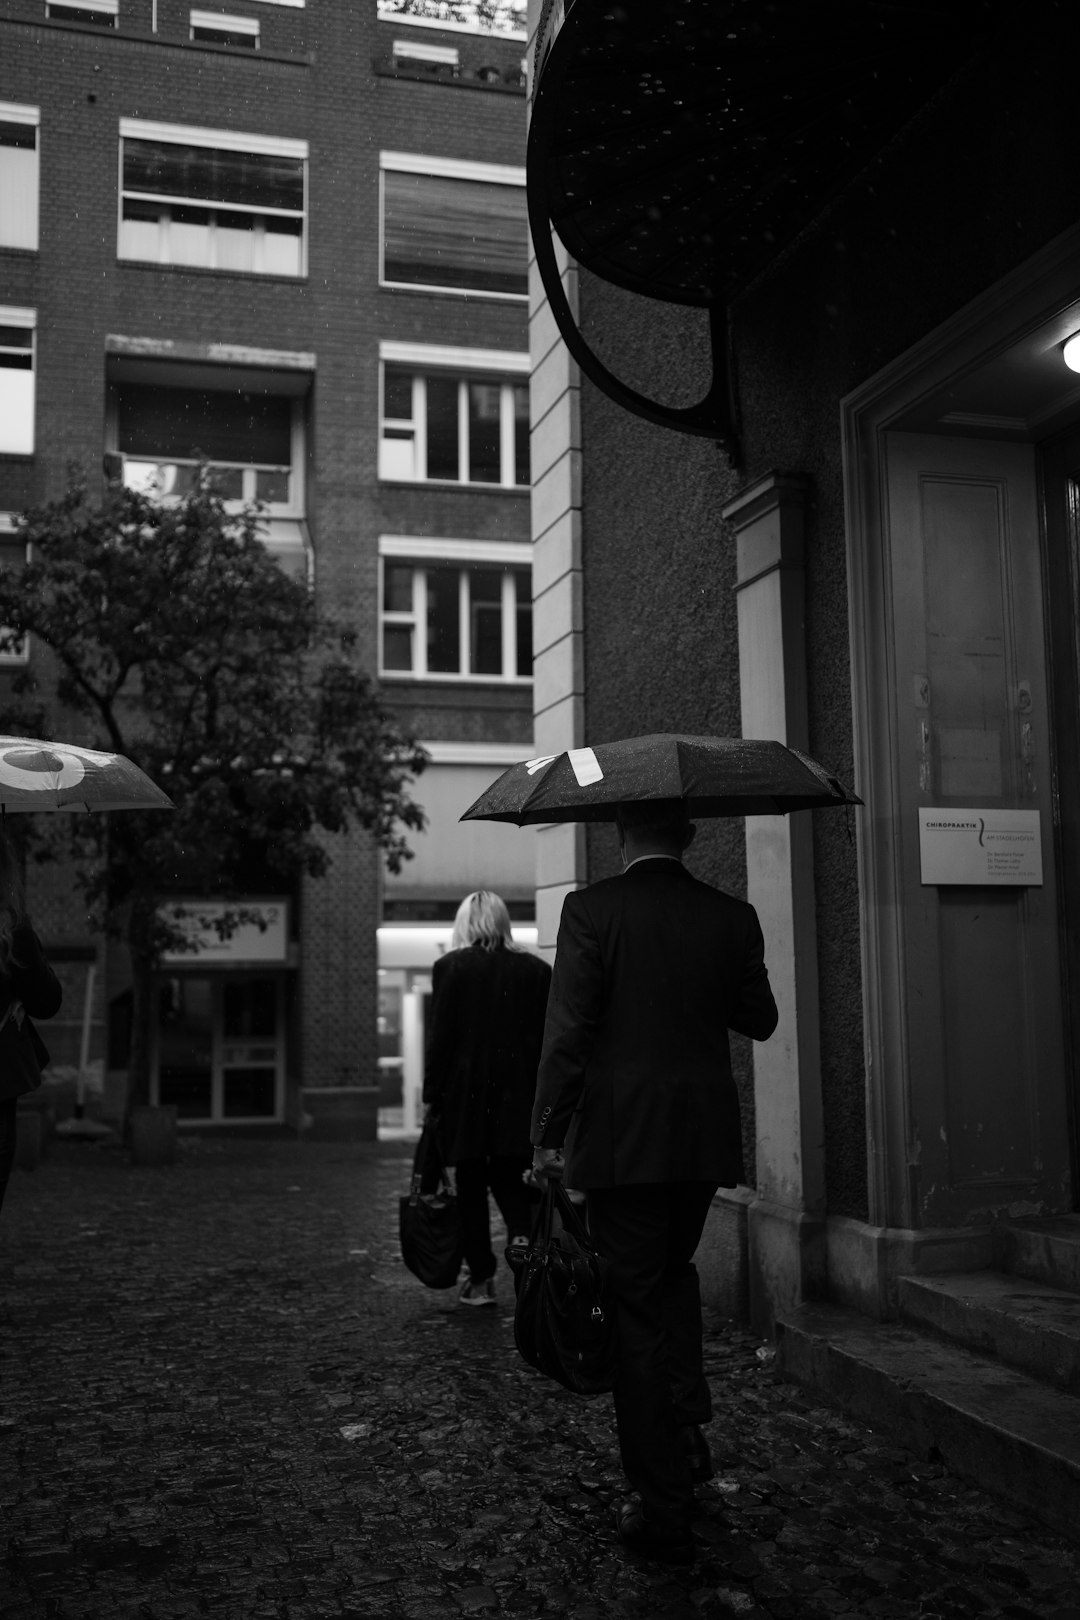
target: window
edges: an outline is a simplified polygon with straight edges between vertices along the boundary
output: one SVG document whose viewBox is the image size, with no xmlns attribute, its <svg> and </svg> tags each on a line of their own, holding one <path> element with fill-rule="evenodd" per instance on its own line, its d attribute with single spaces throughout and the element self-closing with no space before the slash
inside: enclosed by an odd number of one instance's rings
<svg viewBox="0 0 1080 1620">
<path fill-rule="evenodd" d="M 38 206 L 39 188 L 38 143 L 39 110 L 35 107 L 0 102 L 0 246 L 37 250 L 38 244 Z"/>
<path fill-rule="evenodd" d="M 302 438 L 298 400 L 280 394 L 156 386 L 150 383 L 122 382 L 115 391 L 115 442 L 123 460 L 123 479 L 127 486 L 166 496 L 181 496 L 192 490 L 202 459 L 208 463 L 216 492 L 227 502 L 265 504 L 270 512 L 295 513 L 303 511 L 297 440 Z"/>
<path fill-rule="evenodd" d="M 299 276 L 304 275 L 307 142 L 126 120 L 121 120 L 122 188 L 118 257 L 183 267 L 202 267 L 242 273 Z"/>
<path fill-rule="evenodd" d="M 31 455 L 34 449 L 35 388 L 34 350 L 36 311 L 0 306 L 0 453 Z"/>
<path fill-rule="evenodd" d="M 500 543 L 410 542 L 406 537 L 382 540 L 381 673 L 424 678 L 515 681 L 532 678 L 532 622 L 531 573 L 528 547 Z M 420 554 L 412 559 L 402 554 L 411 548 Z M 508 559 L 520 555 L 523 561 L 509 565 Z M 452 553 L 433 557 L 432 550 Z"/>
<path fill-rule="evenodd" d="M 458 48 L 427 44 L 408 40 L 394 40 L 392 47 L 392 56 L 395 63 L 401 62 L 413 66 L 426 68 L 436 72 L 443 70 L 458 70 L 460 63 Z"/>
<path fill-rule="evenodd" d="M 197 42 L 251 49 L 258 49 L 260 29 L 258 19 L 193 10 L 190 14 L 190 39 Z"/>
<path fill-rule="evenodd" d="M 495 33 L 525 39 L 527 0 L 487 0 L 481 5 L 478 0 L 378 0 L 378 16 L 380 20 L 465 32 Z"/>
<path fill-rule="evenodd" d="M 518 488 L 529 484 L 529 397 L 526 376 L 510 377 L 480 370 L 463 373 L 451 368 L 416 369 L 415 365 L 384 360 L 379 477 L 407 481 L 443 481 Z M 384 351 L 405 350 L 407 345 L 384 345 Z"/>
<path fill-rule="evenodd" d="M 51 20 L 80 22 L 110 28 L 117 28 L 119 0 L 46 0 L 46 17 Z"/>
<path fill-rule="evenodd" d="M 383 283 L 398 286 L 421 286 L 442 291 L 519 298 L 527 297 L 528 234 L 523 169 L 383 152 L 381 158 L 383 189 Z"/>
<path fill-rule="evenodd" d="M 28 546 L 17 538 L 12 514 L 0 511 L 0 565 L 5 569 L 22 567 L 27 559 Z M 5 646 L 0 642 L 0 668 L 27 664 L 29 656 L 29 638 L 24 635 L 15 644 Z M 0 629 L 0 637 L 5 633 Z"/>
</svg>

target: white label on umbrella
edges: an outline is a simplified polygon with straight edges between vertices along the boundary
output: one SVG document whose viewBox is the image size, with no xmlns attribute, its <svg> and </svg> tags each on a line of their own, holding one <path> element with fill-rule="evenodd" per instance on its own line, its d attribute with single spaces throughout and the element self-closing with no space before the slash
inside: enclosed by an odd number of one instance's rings
<svg viewBox="0 0 1080 1620">
<path fill-rule="evenodd" d="M 544 769 L 552 763 L 557 757 L 556 755 L 551 755 L 536 758 L 525 762 L 527 773 L 531 776 Z"/>
<path fill-rule="evenodd" d="M 602 781 L 604 773 L 592 748 L 583 748 L 568 751 L 568 758 L 578 784 L 583 787 Z"/>
</svg>

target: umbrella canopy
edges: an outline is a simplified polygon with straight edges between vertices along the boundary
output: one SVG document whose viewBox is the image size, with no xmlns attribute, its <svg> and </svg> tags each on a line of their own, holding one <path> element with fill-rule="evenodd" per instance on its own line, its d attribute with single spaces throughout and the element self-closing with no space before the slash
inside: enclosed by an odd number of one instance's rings
<svg viewBox="0 0 1080 1620">
<path fill-rule="evenodd" d="M 172 809 L 172 802 L 141 769 L 119 754 L 95 751 L 73 745 L 23 737 L 0 735 L 0 811 L 7 812 L 149 809 Z"/>
<path fill-rule="evenodd" d="M 861 800 L 811 758 L 775 741 L 657 733 L 525 761 L 506 770 L 460 818 L 506 821 L 521 826 L 560 822 L 615 820 L 619 803 L 657 799 L 687 799 L 692 817 L 714 817 L 785 813 L 801 809 L 862 804 Z"/>
</svg>

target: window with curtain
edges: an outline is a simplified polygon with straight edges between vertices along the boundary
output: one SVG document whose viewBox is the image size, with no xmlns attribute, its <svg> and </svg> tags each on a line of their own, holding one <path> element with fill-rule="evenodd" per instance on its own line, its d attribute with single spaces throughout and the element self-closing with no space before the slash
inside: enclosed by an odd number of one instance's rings
<svg viewBox="0 0 1080 1620">
<path fill-rule="evenodd" d="M 421 286 L 454 291 L 526 297 L 527 293 L 528 238 L 525 190 L 524 186 L 444 175 L 385 169 L 383 173 L 383 281 L 392 284 Z"/>
<path fill-rule="evenodd" d="M 260 140 L 261 151 L 241 149 L 236 137 L 220 137 L 220 146 L 210 131 L 204 140 L 184 139 L 178 131 L 140 133 L 134 124 L 122 130 L 122 211 L 118 253 L 121 258 L 144 260 L 181 267 L 211 268 L 239 273 L 296 276 L 305 274 L 306 143 Z"/>
<path fill-rule="evenodd" d="M 50 20 L 73 21 L 115 29 L 118 21 L 119 0 L 46 0 L 46 15 Z"/>
<path fill-rule="evenodd" d="M 116 399 L 117 447 L 123 458 L 125 484 L 166 496 L 186 494 L 194 485 L 202 459 L 208 462 L 214 489 L 225 500 L 263 503 L 269 508 L 292 509 L 294 399 L 282 395 L 124 383 L 119 386 Z"/>
<path fill-rule="evenodd" d="M 34 450 L 35 404 L 35 337 L 36 315 L 34 311 L 0 306 L 0 453 L 31 455 Z"/>
<path fill-rule="evenodd" d="M 39 108 L 0 102 L 0 246 L 36 250 L 38 246 L 39 197 Z"/>
<path fill-rule="evenodd" d="M 195 42 L 245 49 L 258 49 L 260 41 L 260 27 L 258 19 L 196 10 L 190 12 L 190 39 Z"/>
</svg>

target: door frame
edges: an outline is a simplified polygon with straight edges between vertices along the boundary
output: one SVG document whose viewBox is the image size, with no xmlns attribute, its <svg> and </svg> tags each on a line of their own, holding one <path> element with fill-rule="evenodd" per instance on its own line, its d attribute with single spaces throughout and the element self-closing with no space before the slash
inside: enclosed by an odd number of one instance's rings
<svg viewBox="0 0 1080 1620">
<path fill-rule="evenodd" d="M 867 1110 L 869 1221 L 872 1226 L 914 1229 L 918 1202 L 908 1169 L 909 1116 L 905 950 L 900 863 L 900 751 L 893 698 L 895 677 L 892 640 L 880 628 L 892 623 L 890 542 L 887 506 L 885 434 L 925 397 L 967 374 L 1060 315 L 1066 332 L 1080 326 L 1080 225 L 1071 229 L 928 334 L 840 402 L 854 745 L 865 809 L 859 812 L 857 838 Z"/>
</svg>

